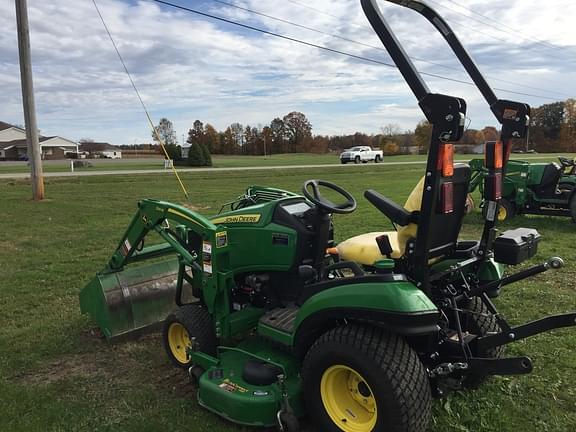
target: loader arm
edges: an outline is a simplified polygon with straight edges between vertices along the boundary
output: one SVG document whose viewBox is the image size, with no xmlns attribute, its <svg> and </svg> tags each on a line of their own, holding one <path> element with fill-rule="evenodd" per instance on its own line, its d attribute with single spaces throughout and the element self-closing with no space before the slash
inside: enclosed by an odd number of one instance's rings
<svg viewBox="0 0 576 432">
<path fill-rule="evenodd" d="M 133 262 L 175 252 L 180 256 L 183 263 L 189 266 L 194 266 L 198 257 L 198 250 L 191 249 L 194 245 L 190 244 L 190 239 L 186 237 L 186 232 L 179 227 L 183 227 L 193 232 L 203 240 L 209 241 L 219 228 L 206 218 L 183 207 L 171 203 L 155 200 L 147 199 L 138 202 L 138 209 L 114 253 L 108 263 L 107 268 L 111 271 L 116 271 L 121 269 L 126 265 Z M 144 239 L 150 231 L 157 232 L 167 243 L 146 247 L 142 247 Z M 171 229 L 170 221 L 174 222 L 176 230 Z"/>
<path fill-rule="evenodd" d="M 137 211 L 105 268 L 92 279 L 80 293 L 81 312 L 91 314 L 107 339 L 115 339 L 152 328 L 160 322 L 178 305 L 199 300 L 203 301 L 212 313 L 218 305 L 227 303 L 226 294 L 216 288 L 226 284 L 217 282 L 222 276 L 224 257 L 228 252 L 228 238 L 225 228 L 217 226 L 204 217 L 184 207 L 161 201 L 147 199 L 139 202 Z M 150 232 L 158 233 L 163 242 L 144 247 L 144 240 Z M 148 261 L 140 265 L 130 265 L 140 261 Z M 216 313 L 215 319 L 222 318 Z"/>
</svg>

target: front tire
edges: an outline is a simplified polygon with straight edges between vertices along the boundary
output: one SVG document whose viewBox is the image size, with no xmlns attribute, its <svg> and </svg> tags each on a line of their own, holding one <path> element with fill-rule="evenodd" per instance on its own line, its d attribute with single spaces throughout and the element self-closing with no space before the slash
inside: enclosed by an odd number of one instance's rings
<svg viewBox="0 0 576 432">
<path fill-rule="evenodd" d="M 427 373 L 415 352 L 399 337 L 377 328 L 350 325 L 333 329 L 322 335 L 307 353 L 302 369 L 305 402 L 309 413 L 313 413 L 318 429 L 324 432 L 386 431 L 391 432 L 424 432 L 427 428 L 431 413 L 431 392 Z"/>
<path fill-rule="evenodd" d="M 359 156 L 356 156 L 354 160 L 355 165 L 356 164 L 358 164 L 362 161 L 361 160 Z"/>
<path fill-rule="evenodd" d="M 206 308 L 201 305 L 186 305 L 179 308 L 173 313 L 168 316 L 164 322 L 163 331 L 163 343 L 168 356 L 174 365 L 178 367 L 188 369 L 191 365 L 191 360 L 188 355 L 187 351 L 194 341 L 195 349 L 215 357 L 217 348 L 217 339 L 215 333 L 212 319 Z"/>
<path fill-rule="evenodd" d="M 498 213 L 497 215 L 498 221 L 502 222 L 511 219 L 515 214 L 515 208 L 513 203 L 508 200 L 504 198 L 501 198 L 500 204 L 498 209 Z"/>
</svg>

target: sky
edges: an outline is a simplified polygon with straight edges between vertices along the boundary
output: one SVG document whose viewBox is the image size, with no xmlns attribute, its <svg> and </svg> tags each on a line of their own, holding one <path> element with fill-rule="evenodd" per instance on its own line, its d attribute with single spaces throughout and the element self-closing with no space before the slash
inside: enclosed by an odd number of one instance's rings
<svg viewBox="0 0 576 432">
<path fill-rule="evenodd" d="M 221 130 L 234 122 L 260 127 L 292 111 L 301 111 L 309 118 L 315 134 L 379 133 L 383 126 L 395 124 L 402 130 L 412 130 L 424 117 L 412 93 L 397 69 L 328 52 L 148 1 L 96 0 L 154 122 L 165 116 L 173 122 L 180 142 L 196 118 Z M 151 142 L 150 129 L 142 109 L 94 7 L 92 0 L 28 0 L 38 127 L 44 135 L 57 135 L 76 140 L 86 138 L 118 144 Z M 572 0 L 467 0 L 428 0 L 428 4 L 436 9 L 450 24 L 500 98 L 520 101 L 536 106 L 576 96 L 576 33 L 573 20 L 576 15 L 576 3 Z M 225 0 L 172 0 L 173 3 L 304 41 L 383 62 L 393 63 L 363 14 L 359 0 Z M 381 10 L 420 71 L 468 82 L 466 74 L 437 31 L 416 12 L 379 0 Z M 14 0 L 0 0 L 0 121 L 23 125 Z M 425 76 L 430 91 L 462 97 L 468 102 L 468 127 L 477 128 L 496 124 L 485 101 L 473 86 Z M 223 3 L 235 5 L 303 26 L 307 29 L 239 9 Z"/>
</svg>

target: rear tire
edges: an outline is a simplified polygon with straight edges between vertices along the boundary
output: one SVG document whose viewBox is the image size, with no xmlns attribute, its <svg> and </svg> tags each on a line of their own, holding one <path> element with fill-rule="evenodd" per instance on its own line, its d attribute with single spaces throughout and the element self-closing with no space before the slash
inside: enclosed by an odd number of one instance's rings
<svg viewBox="0 0 576 432">
<path fill-rule="evenodd" d="M 196 350 L 214 356 L 216 355 L 217 342 L 212 319 L 206 308 L 201 305 L 186 305 L 181 307 L 167 317 L 164 322 L 163 331 L 163 340 L 164 346 L 169 358 L 175 366 L 186 369 L 191 366 L 191 360 L 186 351 L 194 341 Z"/>
<path fill-rule="evenodd" d="M 325 432 L 382 431 L 393 432 L 423 432 L 427 429 L 431 414 L 431 389 L 426 371 L 415 352 L 399 337 L 377 328 L 349 325 L 333 329 L 322 335 L 309 350 L 305 358 L 302 369 L 304 399 L 309 413 L 313 414 L 318 430 Z"/>
<path fill-rule="evenodd" d="M 382 157 L 380 155 L 376 155 L 375 159 L 375 163 L 380 163 L 382 161 Z"/>
<path fill-rule="evenodd" d="M 467 332 L 481 336 L 491 333 L 500 333 L 502 330 L 495 317 L 489 310 L 480 297 L 474 297 L 462 305 L 461 307 L 474 313 L 470 314 L 461 314 L 462 326 L 463 332 Z M 494 359 L 501 358 L 505 350 L 505 346 L 501 346 L 481 351 L 476 350 L 471 353 L 476 357 Z M 479 388 L 481 384 L 487 380 L 488 376 L 471 374 L 464 379 L 462 384 L 464 388 L 475 389 Z"/>
</svg>

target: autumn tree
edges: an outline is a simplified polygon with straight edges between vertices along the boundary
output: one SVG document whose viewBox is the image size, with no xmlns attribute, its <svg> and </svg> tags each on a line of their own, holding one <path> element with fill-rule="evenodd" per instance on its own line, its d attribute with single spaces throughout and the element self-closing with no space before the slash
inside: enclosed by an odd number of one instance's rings
<svg viewBox="0 0 576 432">
<path fill-rule="evenodd" d="M 177 144 L 176 132 L 175 131 L 172 122 L 166 118 L 162 118 L 159 123 L 155 128 L 154 132 L 152 132 L 152 137 L 154 141 L 158 144 L 162 143 L 167 146 Z"/>
<path fill-rule="evenodd" d="M 549 152 L 558 150 L 561 131 L 564 118 L 565 102 L 555 102 L 550 104 L 545 104 L 539 107 L 532 109 L 531 116 L 531 132 L 530 139 L 533 148 L 540 152 Z"/>
<path fill-rule="evenodd" d="M 243 153 L 246 154 L 255 155 L 257 150 L 257 138 L 258 132 L 256 128 L 246 125 L 244 132 L 244 142 Z"/>
<path fill-rule="evenodd" d="M 431 138 L 432 130 L 432 125 L 426 120 L 422 120 L 417 124 L 414 134 L 414 141 L 418 148 L 420 154 L 425 154 L 428 150 Z"/>
<path fill-rule="evenodd" d="M 386 125 L 381 128 L 382 134 L 379 138 L 377 146 L 381 148 L 385 154 L 390 155 L 399 153 L 400 149 L 400 142 L 399 138 L 400 132 L 400 127 L 396 124 L 391 123 L 391 124 Z"/>
<path fill-rule="evenodd" d="M 394 123 L 390 123 L 380 128 L 383 136 L 388 137 L 393 137 L 399 135 L 400 135 L 401 131 L 400 127 L 398 124 Z"/>
<path fill-rule="evenodd" d="M 484 142 L 489 141 L 497 141 L 499 138 L 499 133 L 498 129 L 492 126 L 485 126 L 481 131 L 483 135 Z"/>
<path fill-rule="evenodd" d="M 289 153 L 298 152 L 305 152 L 308 150 L 312 137 L 312 126 L 309 121 L 303 113 L 294 111 L 286 115 L 283 119 L 283 123 L 284 123 L 289 146 L 288 151 Z"/>
<path fill-rule="evenodd" d="M 270 142 L 271 154 L 285 153 L 286 151 L 285 145 L 286 133 L 286 129 L 283 120 L 279 118 L 272 119 L 270 126 L 270 134 L 271 140 Z"/>
<path fill-rule="evenodd" d="M 155 143 L 163 145 L 165 149 L 169 159 L 176 160 L 176 161 L 181 159 L 181 148 L 177 144 L 176 132 L 174 130 L 172 122 L 166 118 L 162 118 L 152 133 L 152 137 Z"/>
<path fill-rule="evenodd" d="M 235 153 L 244 153 L 244 130 L 243 126 L 239 123 L 232 123 L 229 128 L 231 132 L 231 138 L 232 138 L 235 150 Z"/>
<path fill-rule="evenodd" d="M 263 143 L 263 151 L 264 155 L 269 155 L 273 154 L 272 151 L 272 145 L 271 147 L 272 139 L 272 132 L 270 127 L 268 126 L 264 126 L 261 132 L 261 135 Z"/>
<path fill-rule="evenodd" d="M 562 151 L 571 152 L 576 152 L 576 99 L 569 99 L 565 101 L 564 120 L 562 125 L 560 135 L 561 147 Z"/>
<path fill-rule="evenodd" d="M 221 149 L 220 140 L 220 135 L 216 129 L 210 124 L 206 124 L 204 128 L 204 142 L 208 148 L 210 152 L 215 154 L 222 153 Z"/>
<path fill-rule="evenodd" d="M 204 143 L 205 139 L 205 132 L 203 123 L 199 120 L 195 120 L 191 129 L 189 129 L 188 134 L 187 143 L 191 144 L 196 143 L 200 144 Z"/>
<path fill-rule="evenodd" d="M 310 152 L 315 153 L 322 154 L 328 152 L 329 138 L 326 136 L 317 135 L 312 139 L 311 143 Z"/>
<path fill-rule="evenodd" d="M 234 154 L 238 153 L 239 148 L 238 147 L 236 138 L 230 126 L 221 134 L 220 138 L 220 142 L 222 153 L 227 154 Z"/>
</svg>

